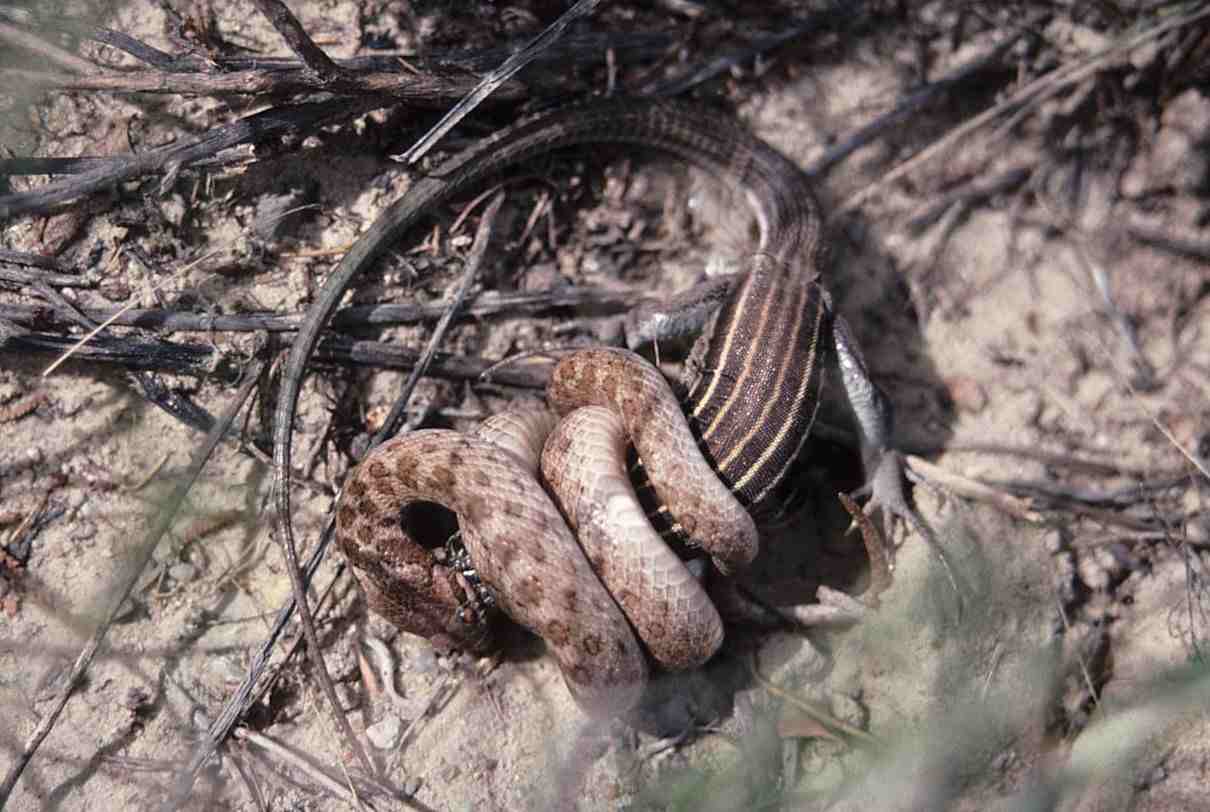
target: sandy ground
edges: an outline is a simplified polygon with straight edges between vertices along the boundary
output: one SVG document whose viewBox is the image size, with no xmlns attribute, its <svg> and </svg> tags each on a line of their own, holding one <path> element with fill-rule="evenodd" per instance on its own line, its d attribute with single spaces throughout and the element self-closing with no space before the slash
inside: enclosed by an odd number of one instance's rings
<svg viewBox="0 0 1210 812">
<path fill-rule="evenodd" d="M 1005 501 L 1014 481 L 1123 494 L 1139 527 L 1021 497 L 1008 512 L 985 497 L 961 497 L 930 468 L 915 495 L 949 566 L 917 534 L 900 532 L 894 585 L 857 627 L 808 633 L 732 631 L 723 656 L 701 673 L 669 678 L 644 725 L 586 720 L 538 641 L 518 639 L 495 668 L 436 658 L 429 646 L 370 616 L 347 573 L 337 578 L 319 625 L 326 659 L 345 708 L 390 782 L 428 809 L 544 809 L 571 795 L 582 809 L 960 809 L 1169 810 L 1203 805 L 1209 756 L 1203 652 L 1205 644 L 1206 489 L 1187 459 L 1206 444 L 1210 309 L 1205 262 L 1135 240 L 1123 225 L 1133 218 L 1194 231 L 1206 207 L 1209 98 L 1190 90 L 1164 101 L 1143 141 L 1115 165 L 1062 159 L 1045 137 L 1067 109 L 1045 109 L 1034 126 L 978 140 L 835 217 L 840 259 L 831 287 L 897 408 L 897 441 L 950 475 L 994 483 Z M 268 467 L 230 445 L 215 454 L 108 637 L 102 653 L 8 802 L 9 810 L 157 808 L 240 680 L 290 589 L 272 528 Z M 40 392 L 36 407 L 0 426 L 0 540 L 14 541 L 30 513 L 47 517 L 22 565 L 6 560 L 0 579 L 0 695 L 5 770 L 44 714 L 77 653 L 118 592 L 200 436 L 146 403 L 124 374 L 71 362 L 43 380 L 45 361 L 0 354 L 0 405 Z M 315 146 L 212 173 L 189 173 L 147 204 L 107 202 L 85 217 L 32 218 L 5 226 L 3 248 L 51 253 L 99 271 L 101 291 L 67 295 L 81 302 L 301 311 L 335 258 L 409 182 L 406 172 L 340 134 L 334 158 Z M 571 160 L 550 170 L 604 187 L 605 194 L 556 206 L 557 243 L 514 251 L 507 283 L 540 288 L 556 280 L 677 290 L 718 257 L 742 256 L 747 233 L 717 189 L 662 164 Z M 729 88 L 747 125 L 804 166 L 910 92 L 915 47 L 930 48 L 932 74 L 944 73 L 994 37 L 982 34 L 956 52 L 942 37 L 919 44 L 889 30 L 847 47 L 794 50 Z M 342 781 L 341 764 L 353 767 L 305 658 L 293 657 L 192 791 L 190 808 L 345 809 L 271 742 Z M 159 143 L 239 114 L 227 101 L 72 93 L 8 111 L 41 123 L 6 131 L 18 154 L 93 155 Z M 380 414 L 403 378 L 399 373 L 313 375 L 304 393 L 295 450 L 311 481 L 295 490 L 295 528 L 308 545 L 319 535 L 363 415 Z M 756 572 L 782 600 L 810 598 L 818 584 L 860 590 L 859 552 L 826 485 L 836 447 L 823 445 L 811 511 L 784 531 Z M 959 105 L 925 114 L 852 155 L 821 180 L 820 196 L 833 211 L 971 112 Z M 567 345 L 558 317 L 472 320 L 457 327 L 447 349 L 494 358 L 525 349 Z M 403 263 L 358 290 L 358 300 L 439 300 L 460 264 L 413 254 L 414 281 Z M 366 30 L 392 30 L 390 13 L 368 22 L 349 2 L 291 4 L 333 56 L 351 56 Z M 457 427 L 503 404 L 514 392 L 424 381 L 415 412 Z M 257 251 L 240 253 L 261 196 L 300 189 L 315 207 Z M 910 218 L 966 184 L 1017 168 L 1031 172 L 1026 187 L 950 206 L 927 228 L 911 230 Z M 215 2 L 213 25 L 238 46 L 284 55 L 279 39 L 243 4 Z M 131 1 L 105 23 L 171 51 L 160 7 Z M 384 640 L 397 696 L 375 683 L 359 640 Z M 231 401 L 230 381 L 175 381 L 216 414 Z M 1097 460 L 1113 473 L 973 447 L 981 443 Z M 809 721 L 803 701 L 874 737 L 846 740 Z M 251 353 L 252 336 L 192 334 L 174 338 L 213 343 L 230 359 Z M 1055 24 L 1046 35 L 1078 52 L 1095 32 Z M 133 239 L 156 263 L 100 262 Z M 426 330 L 393 327 L 380 338 L 420 346 Z M 385 119 L 376 113 L 360 129 L 386 142 L 410 137 L 374 131 Z M 315 581 L 327 589 L 339 562 L 329 555 Z M 30 302 L 29 294 L 5 288 L 0 302 Z M 300 634 L 293 625 L 276 653 L 279 661 Z M 1146 386 L 1139 358 L 1156 371 Z M 1147 491 L 1171 473 L 1177 484 Z M 943 19 L 943 3 L 921 17 Z"/>
</svg>

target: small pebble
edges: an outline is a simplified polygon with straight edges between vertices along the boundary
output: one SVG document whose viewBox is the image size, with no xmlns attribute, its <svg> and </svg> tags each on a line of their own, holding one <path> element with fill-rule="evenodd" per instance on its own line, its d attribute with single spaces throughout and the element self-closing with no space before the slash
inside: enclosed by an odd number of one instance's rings
<svg viewBox="0 0 1210 812">
<path fill-rule="evenodd" d="M 979 381 L 969 376 L 952 376 L 944 381 L 950 399 L 959 411 L 969 413 L 980 413 L 986 408 L 988 401 L 987 392 Z"/>
<path fill-rule="evenodd" d="M 393 713 L 388 713 L 382 719 L 366 728 L 366 736 L 373 747 L 379 750 L 391 750 L 398 746 L 402 736 L 403 730 L 402 720 Z"/>
<path fill-rule="evenodd" d="M 831 699 L 832 713 L 836 718 L 858 729 L 864 729 L 869 721 L 867 709 L 855 698 L 842 693 L 833 694 Z"/>
</svg>

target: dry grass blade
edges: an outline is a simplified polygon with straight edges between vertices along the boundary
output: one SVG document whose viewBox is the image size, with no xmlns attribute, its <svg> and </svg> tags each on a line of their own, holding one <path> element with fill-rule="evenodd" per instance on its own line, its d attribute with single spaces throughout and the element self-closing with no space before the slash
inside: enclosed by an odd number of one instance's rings
<svg viewBox="0 0 1210 812">
<path fill-rule="evenodd" d="M 169 530 L 190 491 L 210 457 L 224 437 L 255 386 L 263 364 L 258 362 L 245 371 L 246 377 L 233 402 L 200 446 L 196 449 L 187 471 L 159 511 L 140 548 L 140 553 L 123 588 L 118 590 L 110 609 L 78 656 L 52 710 L 45 714 L 0 785 L 0 810 L 6 804 L 25 768 L 54 726 L 72 694 L 79 684 L 127 598 L 140 580 L 160 540 Z"/>
<path fill-rule="evenodd" d="M 771 683 L 761 675 L 754 658 L 749 664 L 749 671 L 755 681 L 767 691 L 789 703 L 810 718 L 818 722 L 830 731 L 837 732 L 850 739 L 872 748 L 881 747 L 881 742 L 872 734 L 848 724 L 829 713 Z"/>
<path fill-rule="evenodd" d="M 82 337 L 44 370 L 41 376 L 48 377 L 61 365 L 78 352 L 98 335 L 120 318 L 122 314 L 133 308 L 137 301 L 134 297 L 129 302 L 106 319 L 98 324 Z M 211 251 L 183 267 L 180 271 L 185 272 L 214 255 L 218 251 Z M 153 293 L 170 280 L 166 279 L 150 289 Z"/>
<path fill-rule="evenodd" d="M 272 628 L 251 660 L 246 676 L 208 729 L 204 738 L 187 765 L 179 774 L 172 792 L 168 794 L 160 808 L 165 812 L 179 808 L 187 797 L 197 776 L 249 707 L 267 691 L 280 671 L 261 683 L 274 648 L 293 616 L 295 605 L 292 594 L 278 611 Z M 324 555 L 331 537 L 330 524 L 321 537 L 306 565 L 303 575 L 306 582 L 310 583 Z M 343 571 L 341 566 L 323 593 L 321 604 L 331 593 L 332 587 Z M 285 658 L 286 662 L 295 654 L 303 640 L 299 637 Z"/>
</svg>

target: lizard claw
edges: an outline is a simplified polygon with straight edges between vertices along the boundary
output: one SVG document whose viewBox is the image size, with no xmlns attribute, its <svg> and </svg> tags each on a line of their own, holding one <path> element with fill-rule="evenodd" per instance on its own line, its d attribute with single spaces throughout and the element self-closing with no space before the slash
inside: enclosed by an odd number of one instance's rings
<svg viewBox="0 0 1210 812">
<path fill-rule="evenodd" d="M 931 542 L 932 533 L 909 502 L 904 486 L 905 478 L 903 458 L 897 451 L 887 449 L 881 455 L 866 484 L 861 490 L 870 496 L 864 511 L 868 515 L 881 507 L 883 514 L 883 531 L 891 550 L 890 533 L 893 519 L 901 519 Z"/>
</svg>

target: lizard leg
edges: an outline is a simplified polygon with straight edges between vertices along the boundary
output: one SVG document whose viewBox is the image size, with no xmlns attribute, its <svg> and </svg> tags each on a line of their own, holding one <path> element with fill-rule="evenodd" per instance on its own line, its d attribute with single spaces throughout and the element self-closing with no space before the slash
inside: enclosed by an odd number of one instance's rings
<svg viewBox="0 0 1210 812">
<path fill-rule="evenodd" d="M 867 476 L 867 483 L 861 490 L 870 496 L 867 511 L 882 507 L 885 519 L 884 534 L 889 541 L 889 518 L 900 518 L 924 537 L 928 543 L 938 549 L 933 533 L 908 500 L 904 487 L 905 478 L 903 457 L 893 446 L 893 410 L 887 396 L 873 381 L 858 345 L 845 319 L 833 310 L 829 300 L 828 306 L 832 314 L 832 338 L 843 387 L 858 425 L 863 466 Z"/>
<path fill-rule="evenodd" d="M 737 275 L 727 274 L 705 280 L 662 301 L 642 304 L 634 308 L 626 315 L 624 323 L 625 338 L 627 345 L 631 350 L 660 341 L 674 340 L 702 334 L 708 323 L 729 295 L 736 281 Z"/>
</svg>

